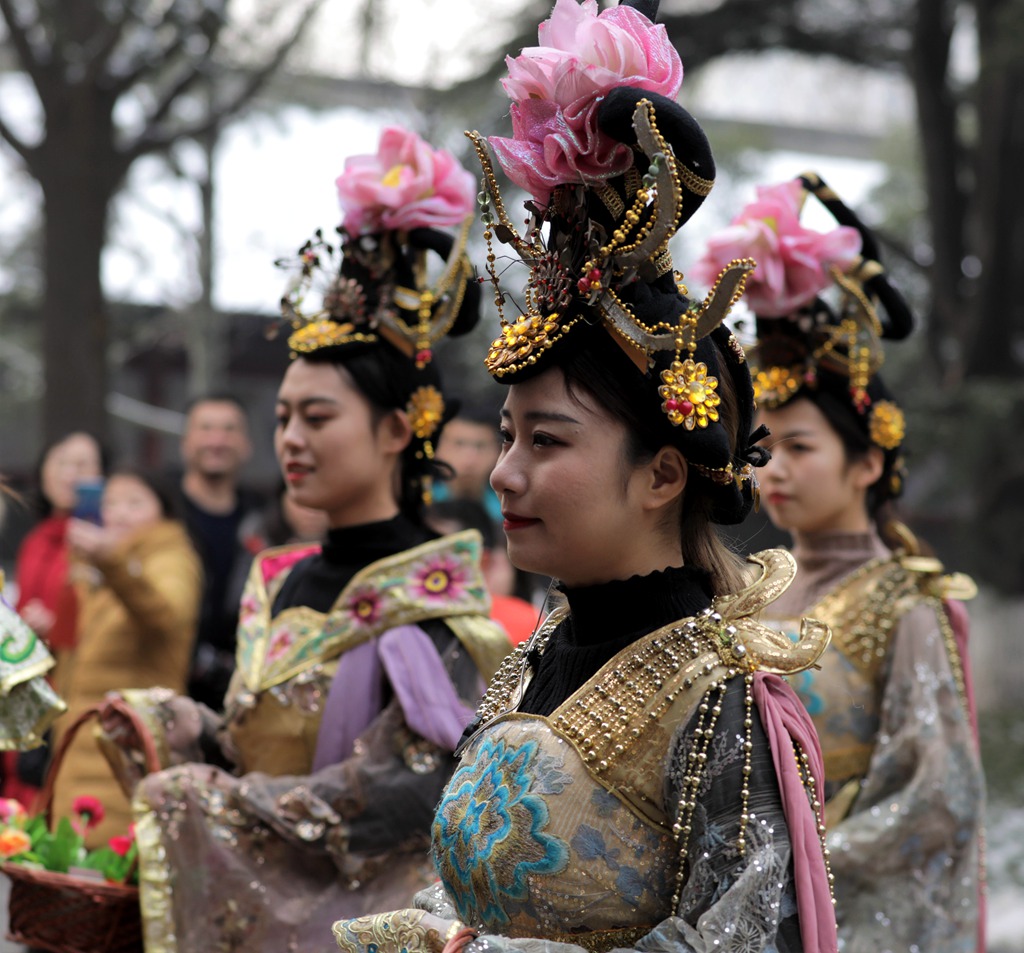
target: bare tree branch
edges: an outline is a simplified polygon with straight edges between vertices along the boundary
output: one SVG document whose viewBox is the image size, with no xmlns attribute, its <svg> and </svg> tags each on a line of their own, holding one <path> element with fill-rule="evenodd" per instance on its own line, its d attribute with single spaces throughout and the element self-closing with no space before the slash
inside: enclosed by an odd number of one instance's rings
<svg viewBox="0 0 1024 953">
<path fill-rule="evenodd" d="M 123 15 L 118 19 L 110 23 L 108 29 L 104 31 L 105 35 L 99 39 L 95 53 L 90 62 L 89 68 L 86 75 L 85 82 L 91 85 L 97 83 L 103 75 L 108 66 L 110 58 L 124 35 L 125 29 L 130 21 L 136 18 L 134 9 L 125 3 Z"/>
<path fill-rule="evenodd" d="M 198 138 L 214 130 L 228 117 L 236 113 L 253 98 L 277 70 L 301 38 L 305 30 L 324 0 L 309 0 L 290 36 L 279 44 L 272 57 L 258 69 L 250 73 L 238 92 L 211 110 L 202 120 L 161 134 L 151 124 L 138 140 L 122 152 L 122 160 L 127 166 L 141 156 L 152 152 L 164 150 L 177 141 L 187 138 Z M 191 81 L 183 85 L 191 85 Z"/>
<path fill-rule="evenodd" d="M 183 51 L 187 39 L 183 31 L 179 30 L 159 49 L 146 51 L 145 55 L 140 55 L 136 67 L 128 69 L 120 76 L 111 76 L 110 88 L 118 95 L 122 94 L 141 82 L 154 71 L 154 64 L 163 64 L 171 60 Z"/>
<path fill-rule="evenodd" d="M 0 138 L 8 143 L 30 169 L 34 158 L 34 148 L 25 143 L 7 124 L 1 115 L 0 118 Z"/>
<path fill-rule="evenodd" d="M 38 51 L 34 48 L 28 36 L 32 25 L 19 22 L 12 0 L 0 0 L 0 12 L 6 24 L 11 42 L 23 70 L 28 74 L 41 98 L 45 96 L 48 91 L 47 74 Z"/>
</svg>

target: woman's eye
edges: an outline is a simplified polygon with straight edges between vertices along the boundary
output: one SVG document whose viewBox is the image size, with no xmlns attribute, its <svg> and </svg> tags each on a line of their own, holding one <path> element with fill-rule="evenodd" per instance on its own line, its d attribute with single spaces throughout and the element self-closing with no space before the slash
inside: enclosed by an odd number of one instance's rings
<svg viewBox="0 0 1024 953">
<path fill-rule="evenodd" d="M 278 429 L 282 429 L 286 427 L 288 423 L 288 417 L 283 415 L 279 415 L 276 417 L 276 421 L 275 425 Z"/>
<path fill-rule="evenodd" d="M 510 444 L 514 441 L 511 434 L 505 427 L 499 427 L 498 431 L 499 441 L 502 444 Z"/>
<path fill-rule="evenodd" d="M 560 442 L 549 435 L 539 432 L 533 434 L 533 445 L 539 447 L 548 447 L 558 445 Z"/>
</svg>

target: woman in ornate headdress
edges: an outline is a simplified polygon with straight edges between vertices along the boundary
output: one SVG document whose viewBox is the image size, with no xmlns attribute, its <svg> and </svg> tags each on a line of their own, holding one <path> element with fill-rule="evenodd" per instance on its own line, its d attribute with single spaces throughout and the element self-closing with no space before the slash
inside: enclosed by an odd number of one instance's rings
<svg viewBox="0 0 1024 953">
<path fill-rule="evenodd" d="M 509 244 L 531 267 L 522 317 L 506 317 L 486 359 L 488 370 L 509 389 L 502 413 L 503 452 L 490 480 L 501 499 L 511 559 L 519 568 L 555 577 L 565 601 L 501 667 L 462 742 L 458 767 L 442 798 L 433 824 L 433 849 L 441 883 L 418 897 L 419 908 L 340 922 L 334 928 L 341 948 L 352 953 L 397 953 L 399 949 L 539 950 L 835 950 L 835 925 L 816 799 L 817 743 L 800 701 L 777 675 L 812 665 L 828 642 L 827 629 L 809 621 L 797 647 L 755 618 L 793 578 L 793 560 L 782 551 L 759 553 L 746 568 L 719 543 L 713 524 L 744 519 L 764 453 L 754 446 L 752 388 L 741 346 L 721 323 L 752 262 L 733 262 L 708 300 L 690 307 L 667 250 L 668 239 L 702 202 L 715 176 L 710 148 L 697 122 L 670 99 L 678 90 L 682 67 L 662 28 L 629 3 L 597 15 L 597 4 L 558 0 L 536 47 L 509 64 L 514 139 L 490 141 L 506 174 L 533 194 L 526 235 L 518 236 L 504 210 L 484 143 L 473 137 L 484 167 L 485 238 Z M 493 249 L 487 267 L 505 315 L 515 304 L 496 278 L 505 267 Z"/>
<path fill-rule="evenodd" d="M 979 908 L 979 855 L 982 832 L 983 778 L 974 732 L 964 608 L 952 599 L 974 594 L 966 576 L 945 576 L 938 560 L 924 557 L 910 530 L 891 519 L 890 504 L 903 488 L 904 414 L 878 374 L 883 359 L 880 338 L 905 338 L 913 325 L 908 307 L 881 267 L 875 237 L 815 174 L 758 190 L 758 198 L 714 239 L 695 273 L 710 281 L 721 262 L 741 253 L 758 259 L 745 296 L 757 316 L 756 391 L 773 458 L 764 471 L 762 495 L 772 522 L 792 535 L 799 572 L 795 583 L 763 615 L 790 631 L 795 618 L 808 614 L 829 624 L 834 638 L 819 667 L 791 680 L 815 722 L 824 753 L 826 806 L 840 934 L 844 951 L 925 950 L 940 953 L 983 949 Z M 818 197 L 840 225 L 825 235 L 802 227 L 798 217 L 808 194 Z M 833 287 L 839 304 L 820 297 Z"/>
<path fill-rule="evenodd" d="M 489 621 L 478 534 L 472 531 L 436 538 L 421 520 L 431 478 L 440 471 L 432 451 L 447 413 L 431 351 L 442 338 L 467 331 L 476 321 L 480 290 L 464 252 L 475 188 L 472 179 L 453 157 L 399 128 L 385 129 L 376 155 L 350 157 L 337 184 L 345 212 L 338 250 L 319 235 L 300 250 L 297 276 L 281 303 L 295 329 L 287 341 L 293 358 L 278 391 L 275 447 L 289 492 L 298 503 L 327 512 L 330 527 L 324 545 L 297 544 L 268 550 L 255 559 L 242 603 L 235 676 L 220 720 L 182 698 L 124 693 L 152 729 L 167 768 L 139 782 L 134 801 L 146 948 L 149 952 L 229 949 L 313 951 L 330 947 L 330 924 L 340 910 L 355 914 L 405 900 L 432 879 L 428 853 L 430 817 L 453 765 L 452 752 L 489 678 L 509 648 L 505 634 Z M 106 719 L 109 746 L 135 751 L 131 733 L 113 711 Z M 432 275 L 430 252 L 441 262 Z M 441 229 L 459 227 L 456 239 Z"/>
</svg>

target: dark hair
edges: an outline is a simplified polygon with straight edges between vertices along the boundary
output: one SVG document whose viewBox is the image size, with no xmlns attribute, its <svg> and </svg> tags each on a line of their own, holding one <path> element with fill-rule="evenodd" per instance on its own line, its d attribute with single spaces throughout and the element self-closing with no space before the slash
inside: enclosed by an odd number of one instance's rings
<svg viewBox="0 0 1024 953">
<path fill-rule="evenodd" d="M 447 402 L 454 410 L 451 419 L 487 427 L 496 433 L 501 404 L 500 400 L 490 399 L 483 399 L 478 396 L 474 398 L 464 394 L 454 394 L 449 398 L 445 397 Z"/>
<path fill-rule="evenodd" d="M 84 436 L 92 440 L 98 449 L 100 468 L 100 474 L 106 474 L 110 464 L 110 454 L 104 443 L 91 432 L 84 430 L 73 430 L 46 443 L 43 447 L 37 458 L 33 471 L 33 478 L 34 498 L 32 502 L 40 516 L 47 517 L 53 513 L 53 503 L 46 497 L 42 483 L 42 471 L 48 457 L 54 449 L 71 438 L 77 436 Z"/>
<path fill-rule="evenodd" d="M 413 360 L 388 344 L 378 343 L 361 349 L 349 348 L 327 348 L 304 355 L 299 358 L 315 364 L 333 364 L 346 370 L 359 390 L 372 406 L 372 419 L 375 426 L 391 411 L 405 409 L 414 391 L 419 387 L 431 383 L 440 390 L 438 377 L 432 365 L 417 370 Z M 418 525 L 423 525 L 424 495 L 430 480 L 451 478 L 452 471 L 445 463 L 426 458 L 418 441 L 412 439 L 403 451 L 400 459 L 398 504 L 402 513 Z M 440 427 L 434 436 L 435 444 L 440 436 Z"/>
<path fill-rule="evenodd" d="M 610 351 L 606 354 L 596 353 L 597 349 L 590 347 L 578 351 L 560 364 L 568 393 L 574 397 L 580 391 L 586 392 L 613 417 L 625 425 L 627 436 L 625 449 L 627 461 L 632 467 L 647 462 L 665 445 L 676 446 L 670 424 L 660 409 L 660 399 L 652 387 L 631 366 L 615 371 L 615 360 L 630 361 L 609 337 Z M 708 571 L 715 594 L 735 591 L 744 585 L 741 560 L 720 538 L 712 522 L 712 513 L 715 503 L 710 493 L 705 491 L 705 481 L 692 469 L 681 501 L 679 535 L 684 563 Z M 729 375 L 721 374 L 718 392 L 722 402 L 719 408 L 720 419 L 728 431 L 734 454 L 739 423 L 737 402 Z"/>
<path fill-rule="evenodd" d="M 128 477 L 133 478 L 144 484 L 158 499 L 162 517 L 166 519 L 179 519 L 177 500 L 177 495 L 168 480 L 163 474 L 128 464 L 114 466 L 106 477 L 108 481 L 116 477 Z"/>
<path fill-rule="evenodd" d="M 248 410 L 240 398 L 236 394 L 225 392 L 212 392 L 195 396 L 189 399 L 185 405 L 183 413 L 187 418 L 197 406 L 210 403 L 227 403 L 236 407 L 247 422 L 249 417 Z"/>
<path fill-rule="evenodd" d="M 428 520 L 436 519 L 455 523 L 462 529 L 474 529 L 480 532 L 485 550 L 494 549 L 496 542 L 496 530 L 494 522 L 488 514 L 484 506 L 475 500 L 463 498 L 453 498 L 433 503 L 428 508 L 426 514 Z"/>
</svg>

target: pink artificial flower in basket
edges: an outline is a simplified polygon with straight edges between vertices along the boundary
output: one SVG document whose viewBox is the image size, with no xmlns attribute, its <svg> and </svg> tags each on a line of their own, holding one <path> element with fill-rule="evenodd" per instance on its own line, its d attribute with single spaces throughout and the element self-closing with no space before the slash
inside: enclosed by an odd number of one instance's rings
<svg viewBox="0 0 1024 953">
<path fill-rule="evenodd" d="M 598 13 L 597 0 L 557 0 L 550 18 L 539 26 L 539 46 L 523 49 L 519 56 L 506 59 L 509 75 L 502 83 L 512 102 L 513 138 L 492 137 L 488 140 L 508 178 L 544 203 L 554 186 L 566 183 L 595 184 L 626 171 L 633 162 L 631 149 L 597 130 L 597 109 L 602 97 L 616 87 L 629 84 L 675 99 L 683 80 L 683 65 L 663 26 L 656 26 L 634 8 L 618 6 Z"/>
<path fill-rule="evenodd" d="M 832 284 L 830 266 L 846 269 L 856 258 L 862 247 L 861 235 L 854 227 L 840 226 L 824 234 L 801 226 L 799 219 L 804 192 L 799 178 L 776 185 L 757 187 L 757 199 L 743 208 L 730 225 L 709 240 L 705 254 L 688 270 L 688 278 L 695 284 L 710 288 L 723 268 L 734 259 L 750 257 L 756 260 L 757 267 L 747 280 L 744 300 L 754 313 L 764 317 L 785 317 L 812 302 L 817 295 Z"/>
<path fill-rule="evenodd" d="M 390 127 L 383 130 L 376 154 L 352 156 L 346 160 L 344 171 L 335 182 L 344 214 L 342 227 L 350 237 L 390 230 L 407 230 L 420 227 L 442 227 L 459 225 L 474 212 L 477 188 L 474 177 L 447 150 L 435 150 L 415 133 L 398 127 Z"/>
<path fill-rule="evenodd" d="M 98 799 L 90 795 L 80 795 L 72 801 L 72 810 L 81 823 L 72 822 L 78 832 L 83 834 L 99 825 L 105 817 L 105 809 Z"/>
</svg>

